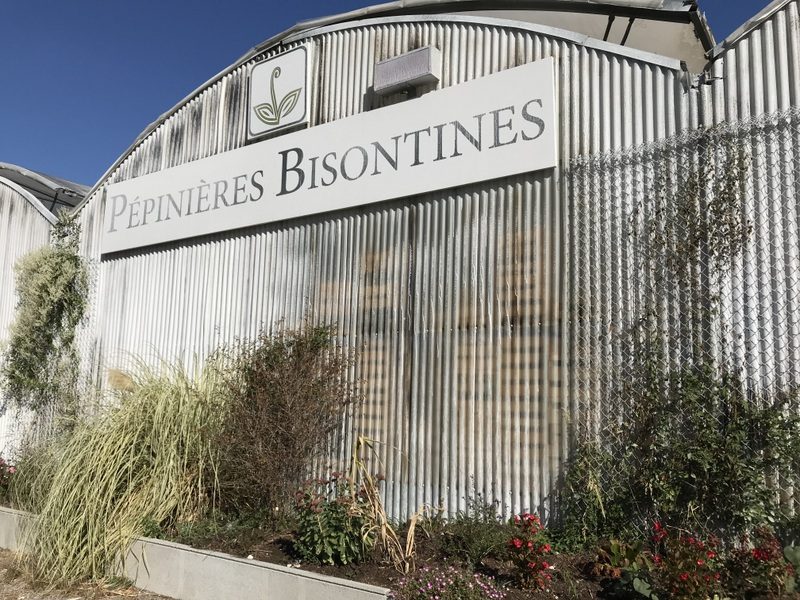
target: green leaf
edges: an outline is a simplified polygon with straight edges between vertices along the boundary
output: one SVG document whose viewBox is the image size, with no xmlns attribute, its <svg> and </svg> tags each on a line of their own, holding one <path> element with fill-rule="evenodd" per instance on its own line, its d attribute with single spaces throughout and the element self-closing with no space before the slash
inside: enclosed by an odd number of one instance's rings
<svg viewBox="0 0 800 600">
<path fill-rule="evenodd" d="M 278 108 L 278 120 L 288 115 L 294 109 L 297 104 L 302 87 L 288 93 L 281 101 Z"/>
<path fill-rule="evenodd" d="M 796 569 L 800 569 L 800 547 L 796 546 L 788 546 L 784 548 L 784 555 L 787 561 L 791 563 Z"/>
<path fill-rule="evenodd" d="M 785 589 L 788 594 L 794 594 L 797 588 L 796 582 L 796 578 L 793 576 L 788 576 L 785 580 Z"/>
<path fill-rule="evenodd" d="M 280 118 L 275 113 L 274 107 L 268 103 L 263 103 L 254 107 L 257 117 L 263 122 L 268 125 L 276 125 L 280 123 Z"/>
<path fill-rule="evenodd" d="M 649 583 L 639 578 L 634 578 L 633 583 L 634 590 L 641 595 L 648 598 L 655 598 L 652 594 L 652 589 Z"/>
</svg>

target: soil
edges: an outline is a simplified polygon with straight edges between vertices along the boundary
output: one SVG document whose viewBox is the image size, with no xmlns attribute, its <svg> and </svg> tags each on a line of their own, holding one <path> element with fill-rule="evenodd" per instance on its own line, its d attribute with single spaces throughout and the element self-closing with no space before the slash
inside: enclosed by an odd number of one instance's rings
<svg viewBox="0 0 800 600">
<path fill-rule="evenodd" d="M 251 529 L 238 531 L 233 535 L 229 532 L 188 540 L 175 540 L 199 548 L 222 552 L 243 558 L 247 558 L 315 572 L 331 576 L 394 589 L 402 576 L 388 563 L 382 560 L 377 549 L 370 560 L 355 565 L 333 566 L 305 563 L 293 552 L 291 532 L 277 534 L 266 530 Z M 511 575 L 511 565 L 489 560 L 481 566 L 484 574 L 494 577 L 504 588 L 507 600 L 538 599 L 559 599 L 590 600 L 600 597 L 601 583 L 588 579 L 585 575 L 591 556 L 578 554 L 555 554 L 548 558 L 554 567 L 550 584 L 547 590 L 526 590 L 515 587 Z M 426 566 L 434 567 L 448 564 L 436 555 L 435 545 L 429 540 L 417 537 L 416 560 L 417 567 Z"/>
<path fill-rule="evenodd" d="M 15 566 L 15 555 L 8 551 L 0 551 L 0 600 L 117 600 L 129 599 L 144 600 L 167 600 L 167 599 L 132 588 L 113 588 L 95 584 L 89 584 L 78 586 L 65 590 L 60 589 L 50 590 L 31 585 L 17 570 Z"/>
</svg>

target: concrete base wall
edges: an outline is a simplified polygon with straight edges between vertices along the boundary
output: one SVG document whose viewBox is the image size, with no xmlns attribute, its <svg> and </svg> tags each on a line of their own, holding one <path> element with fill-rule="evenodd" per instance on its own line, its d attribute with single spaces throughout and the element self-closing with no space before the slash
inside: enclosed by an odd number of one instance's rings
<svg viewBox="0 0 800 600">
<path fill-rule="evenodd" d="M 226 599 L 247 600 L 374 600 L 387 598 L 389 590 L 300 570 L 252 560 L 242 559 L 219 553 L 201 550 L 161 540 L 142 538 L 133 544 L 126 558 L 124 574 L 139 588 L 182 600 L 219 600 Z"/>
<path fill-rule="evenodd" d="M 30 518 L 30 514 L 5 507 L 0 507 L 0 548 L 16 551 L 20 549 L 22 536 L 21 529 L 23 522 Z"/>
<path fill-rule="evenodd" d="M 142 538 L 134 542 L 126 555 L 123 567 L 123 575 L 131 580 L 139 589 L 181 600 L 382 600 L 388 598 L 389 589 L 382 588 L 257 561 L 236 558 L 225 554 L 201 550 L 161 540 Z M 17 551 L 20 541 L 20 524 L 30 515 L 7 508 L 0 508 L 0 547 Z"/>
</svg>

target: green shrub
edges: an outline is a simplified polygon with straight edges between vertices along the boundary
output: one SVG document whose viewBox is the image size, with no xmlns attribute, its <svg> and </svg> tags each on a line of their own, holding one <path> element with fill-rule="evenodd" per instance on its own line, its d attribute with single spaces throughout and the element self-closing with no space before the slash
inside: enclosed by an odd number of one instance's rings
<svg viewBox="0 0 800 600">
<path fill-rule="evenodd" d="M 85 260 L 78 254 L 79 226 L 74 217 L 62 216 L 52 230 L 52 244 L 30 253 L 18 262 L 15 269 L 18 304 L 0 369 L 0 384 L 4 389 L 5 402 L 11 402 L 17 407 L 41 412 L 46 406 L 55 406 L 58 416 L 74 420 L 77 409 L 78 358 L 74 349 L 75 332 L 84 315 L 88 294 L 88 274 Z"/>
<path fill-rule="evenodd" d="M 728 575 L 726 583 L 726 591 L 736 597 L 752 598 L 761 596 L 770 597 L 781 597 L 788 591 L 793 591 L 795 587 L 795 567 L 786 560 L 782 546 L 772 530 L 766 527 L 757 527 L 751 535 L 746 534 L 742 535 L 738 544 L 731 552 L 726 565 Z"/>
<path fill-rule="evenodd" d="M 0 504 L 4 505 L 8 505 L 11 499 L 11 490 L 16 473 L 17 470 L 15 466 L 10 464 L 0 456 Z"/>
<path fill-rule="evenodd" d="M 591 566 L 590 574 L 595 578 L 605 579 L 603 578 L 619 579 L 626 573 L 633 574 L 645 572 L 653 567 L 651 555 L 645 548 L 645 543 L 641 540 L 630 543 L 613 539 L 605 542 L 598 547 L 596 557 Z"/>
<path fill-rule="evenodd" d="M 795 515 L 782 515 L 781 519 L 775 524 L 775 528 L 776 534 L 784 546 L 796 546 L 800 547 L 800 512 L 795 512 Z"/>
<path fill-rule="evenodd" d="M 524 513 L 514 517 L 514 535 L 508 542 L 510 556 L 515 566 L 515 574 L 523 586 L 538 589 L 544 589 L 552 579 L 551 566 L 547 559 L 551 556 L 552 551 L 546 532 L 537 514 Z"/>
<path fill-rule="evenodd" d="M 652 539 L 654 547 L 651 581 L 653 590 L 662 598 L 670 598 L 676 600 L 693 600 L 699 598 L 713 598 L 721 586 L 721 565 L 718 540 L 711 538 L 706 540 L 686 532 L 664 527 L 657 521 Z"/>
<path fill-rule="evenodd" d="M 487 503 L 479 493 L 474 498 L 468 499 L 467 511 L 459 511 L 454 518 L 441 524 L 436 535 L 440 554 L 446 559 L 456 559 L 475 569 L 479 568 L 487 558 L 504 559 L 507 555 L 507 545 L 512 533 L 513 528 L 498 516 L 496 503 Z"/>
<path fill-rule="evenodd" d="M 687 368 L 669 377 L 661 390 L 653 389 L 637 409 L 631 423 L 630 452 L 626 462 L 629 466 L 630 485 L 640 506 L 652 516 L 691 527 L 702 527 L 730 538 L 740 531 L 767 522 L 774 522 L 781 515 L 778 500 L 765 479 L 771 472 L 796 473 L 800 454 L 800 426 L 794 398 L 743 396 L 744 384 L 732 373 L 715 374 L 711 366 L 702 366 Z"/>
<path fill-rule="evenodd" d="M 556 516 L 550 529 L 554 546 L 561 551 L 568 552 L 593 548 L 601 539 L 620 538 L 624 541 L 631 541 L 638 537 L 638 530 L 632 522 L 628 506 L 622 499 L 626 498 L 626 483 L 623 475 L 613 469 L 613 456 L 596 442 L 585 440 L 577 445 L 567 464 L 564 477 L 556 493 Z"/>
<path fill-rule="evenodd" d="M 294 542 L 294 548 L 305 560 L 330 565 L 362 562 L 375 544 L 375 536 L 369 520 L 369 507 L 363 490 L 356 490 L 354 481 L 334 472 L 329 480 L 318 480 L 305 484 L 296 494 L 297 530 Z"/>
<path fill-rule="evenodd" d="M 262 331 L 253 342 L 242 342 L 221 351 L 221 360 L 230 366 L 228 381 L 231 397 L 230 411 L 218 442 L 223 451 L 220 457 L 218 476 L 221 504 L 224 510 L 231 512 L 273 514 L 277 517 L 290 511 L 294 492 L 308 475 L 311 464 L 325 454 L 331 434 L 341 428 L 347 407 L 358 399 L 357 390 L 349 383 L 348 372 L 353 356 L 334 343 L 334 333 L 331 327 L 309 325 L 299 330 L 282 330 L 272 335 Z"/>
<path fill-rule="evenodd" d="M 718 374 L 708 365 L 687 368 L 659 379 L 655 375 L 638 390 L 639 402 L 628 417 L 618 445 L 605 448 L 595 442 L 586 442 L 580 446 L 568 469 L 560 494 L 560 537 L 570 542 L 597 539 L 604 536 L 631 539 L 631 525 L 643 532 L 647 523 L 656 520 L 681 527 L 706 530 L 731 541 L 741 531 L 766 523 L 778 522 L 781 516 L 779 498 L 767 482 L 767 474 L 778 472 L 786 474 L 797 473 L 800 460 L 800 421 L 795 397 L 769 397 L 743 396 L 743 383 L 731 373 Z"/>
</svg>

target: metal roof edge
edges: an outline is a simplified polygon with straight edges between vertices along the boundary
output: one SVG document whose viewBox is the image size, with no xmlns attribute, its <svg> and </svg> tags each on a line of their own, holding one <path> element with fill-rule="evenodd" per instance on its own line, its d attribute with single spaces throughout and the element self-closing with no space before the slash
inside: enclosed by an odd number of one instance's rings
<svg viewBox="0 0 800 600">
<path fill-rule="evenodd" d="M 425 20 L 436 22 L 452 22 L 501 26 L 530 31 L 571 42 L 577 45 L 632 59 L 673 70 L 681 70 L 681 61 L 676 59 L 604 41 L 568 30 L 550 26 L 496 17 L 442 14 L 438 15 L 425 15 Z M 281 42 L 290 43 L 311 37 L 350 28 L 351 23 L 338 23 L 311 30 L 306 30 L 286 37 Z M 366 26 L 390 22 L 395 23 L 415 22 L 421 19 L 417 16 L 407 16 L 384 17 L 359 21 L 359 26 Z"/>
<path fill-rule="evenodd" d="M 712 31 L 706 16 L 704 12 L 699 9 L 695 3 L 693 9 L 689 14 L 691 19 L 694 24 L 696 33 L 701 31 L 703 35 L 697 35 L 707 53 L 711 51 L 717 44 L 715 37 Z"/>
<path fill-rule="evenodd" d="M 743 38 L 765 22 L 786 6 L 796 0 L 774 0 L 746 22 L 708 52 L 709 63 L 706 68 L 707 68 L 723 54 L 727 50 L 734 46 Z"/>
<path fill-rule="evenodd" d="M 301 22 L 254 47 L 230 65 L 207 80 L 148 125 L 110 167 L 103 174 L 87 193 L 84 199 L 76 205 L 74 212 L 80 211 L 113 172 L 148 136 L 171 116 L 226 76 L 253 58 L 266 51 L 282 44 L 287 44 L 329 31 L 386 23 L 418 21 L 459 22 L 510 27 L 560 38 L 590 48 L 678 71 L 685 70 L 685 65 L 680 60 L 607 42 L 568 30 L 527 22 L 491 17 L 445 14 L 431 14 L 377 17 L 347 20 L 351 17 L 369 9 L 399 5 L 407 6 L 413 4 L 442 4 L 434 0 L 399 0 L 392 3 L 377 5 L 349 13 Z M 586 4 L 599 5 L 591 0 L 578 0 Z M 689 8 L 696 5 L 692 1 Z"/>
<path fill-rule="evenodd" d="M 37 209 L 36 210 L 52 225 L 55 225 L 58 219 L 48 210 L 44 206 L 35 196 L 14 182 L 4 177 L 0 176 L 0 184 L 5 185 L 18 193 Z"/>
<path fill-rule="evenodd" d="M 60 178 L 54 179 L 55 176 L 50 176 L 10 163 L 0 162 L 0 171 L 5 170 L 17 173 L 27 178 L 35 181 L 50 189 L 54 192 L 61 191 L 67 192 L 69 195 L 86 197 L 89 190 L 88 186 L 65 180 Z M 71 184 L 70 188 L 61 184 Z"/>
</svg>

